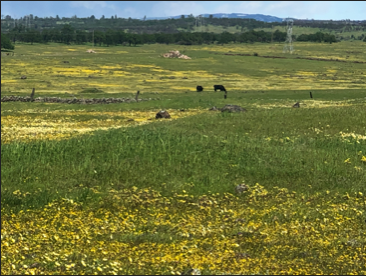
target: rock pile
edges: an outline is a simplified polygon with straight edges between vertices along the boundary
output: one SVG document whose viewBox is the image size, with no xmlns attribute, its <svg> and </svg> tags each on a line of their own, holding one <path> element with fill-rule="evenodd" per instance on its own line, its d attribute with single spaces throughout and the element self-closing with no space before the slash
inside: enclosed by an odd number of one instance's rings
<svg viewBox="0 0 366 276">
<path fill-rule="evenodd" d="M 39 102 L 56 103 L 79 104 L 98 104 L 121 103 L 125 103 L 136 102 L 136 100 L 132 98 L 95 98 L 83 99 L 71 98 L 47 97 L 40 97 L 34 98 L 32 101 L 32 98 L 28 96 L 22 97 L 24 96 L 5 96 L 1 98 L 1 102 L 11 102 L 15 101 L 26 102 Z M 153 98 L 150 98 L 146 99 L 138 99 L 138 102 L 143 101 L 159 100 L 154 98 Z"/>
<path fill-rule="evenodd" d="M 191 59 L 191 58 L 183 54 L 182 54 L 178 51 L 170 51 L 167 53 L 163 54 L 163 57 L 166 58 L 176 58 L 187 59 Z"/>
</svg>

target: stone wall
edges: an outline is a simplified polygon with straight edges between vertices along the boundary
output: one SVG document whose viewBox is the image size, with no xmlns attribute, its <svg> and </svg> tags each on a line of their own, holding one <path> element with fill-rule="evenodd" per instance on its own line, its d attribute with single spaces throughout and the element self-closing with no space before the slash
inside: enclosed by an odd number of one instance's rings
<svg viewBox="0 0 366 276">
<path fill-rule="evenodd" d="M 34 100 L 29 96 L 5 96 L 1 98 L 1 102 L 11 102 L 15 101 L 26 102 L 39 102 L 56 103 L 79 104 L 98 104 L 121 103 L 125 103 L 136 102 L 136 99 L 130 98 L 88 98 L 84 99 L 70 98 L 48 97 L 40 97 L 34 98 Z M 138 99 L 138 102 L 144 101 L 159 100 L 159 98 L 148 98 L 144 99 L 140 98 L 142 99 Z"/>
</svg>

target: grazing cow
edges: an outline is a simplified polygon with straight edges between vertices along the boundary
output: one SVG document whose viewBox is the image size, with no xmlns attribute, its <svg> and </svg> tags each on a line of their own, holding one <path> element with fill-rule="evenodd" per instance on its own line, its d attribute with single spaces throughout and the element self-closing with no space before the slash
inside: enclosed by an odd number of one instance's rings
<svg viewBox="0 0 366 276">
<path fill-rule="evenodd" d="M 214 85 L 214 89 L 216 93 L 217 90 L 224 91 L 226 92 L 226 90 L 224 86 L 222 85 Z"/>
<path fill-rule="evenodd" d="M 201 86 L 197 86 L 196 88 L 197 92 L 202 92 L 203 91 L 203 87 Z"/>
</svg>

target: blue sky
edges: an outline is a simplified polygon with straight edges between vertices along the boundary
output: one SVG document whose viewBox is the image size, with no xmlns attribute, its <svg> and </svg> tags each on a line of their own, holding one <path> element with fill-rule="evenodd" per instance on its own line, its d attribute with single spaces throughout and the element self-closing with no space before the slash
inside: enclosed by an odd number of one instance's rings
<svg viewBox="0 0 366 276">
<path fill-rule="evenodd" d="M 125 18 L 141 18 L 146 15 L 148 17 L 155 17 L 172 16 L 184 14 L 189 14 L 198 15 L 204 13 L 242 13 L 253 14 L 257 13 L 275 16 L 283 18 L 290 17 L 305 19 L 328 19 L 339 20 L 343 19 L 360 20 L 366 20 L 366 1 L 1 1 L 1 15 L 8 15 L 17 18 L 30 14 L 41 17 L 51 16 L 70 17 L 74 15 L 78 17 L 87 17 L 93 15 L 99 19 L 102 15 L 109 17 L 116 15 Z"/>
</svg>

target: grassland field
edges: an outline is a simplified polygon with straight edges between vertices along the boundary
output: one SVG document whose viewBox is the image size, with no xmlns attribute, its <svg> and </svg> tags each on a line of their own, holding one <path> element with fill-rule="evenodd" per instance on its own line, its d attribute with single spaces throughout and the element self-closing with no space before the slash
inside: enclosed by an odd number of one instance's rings
<svg viewBox="0 0 366 276">
<path fill-rule="evenodd" d="M 142 98 L 157 98 L 153 101 L 112 104 L 67 104 L 1 102 L 1 274 L 216 274 L 366 274 L 366 74 L 365 65 L 366 57 L 366 44 L 358 40 L 331 44 L 296 43 L 294 54 L 282 53 L 283 44 L 239 44 L 190 46 L 168 45 L 146 45 L 135 47 L 94 47 L 95 54 L 85 52 L 92 46 L 16 44 L 14 56 L 1 55 L 1 96 L 17 95 L 28 96 L 35 87 L 35 98 L 48 96 L 85 98 L 134 97 L 138 89 Z M 242 113 L 226 113 L 208 110 L 213 106 L 222 107 L 226 104 L 237 104 L 247 109 Z M 176 49 L 192 58 L 188 60 L 162 58 L 161 54 Z M 214 92 L 213 84 L 223 84 L 229 92 L 225 100 L 222 92 Z M 155 120 L 155 114 L 163 109 L 170 113 L 171 119 Z M 244 182 L 248 188 L 244 193 L 237 193 L 234 187 Z M 204 86 L 204 92 L 196 93 L 196 85 Z M 300 102 L 300 108 L 291 108 L 295 102 Z M 99 89 L 99 93 L 87 93 L 95 88 Z M 327 60 L 309 60 L 304 58 L 318 58 Z"/>
</svg>

